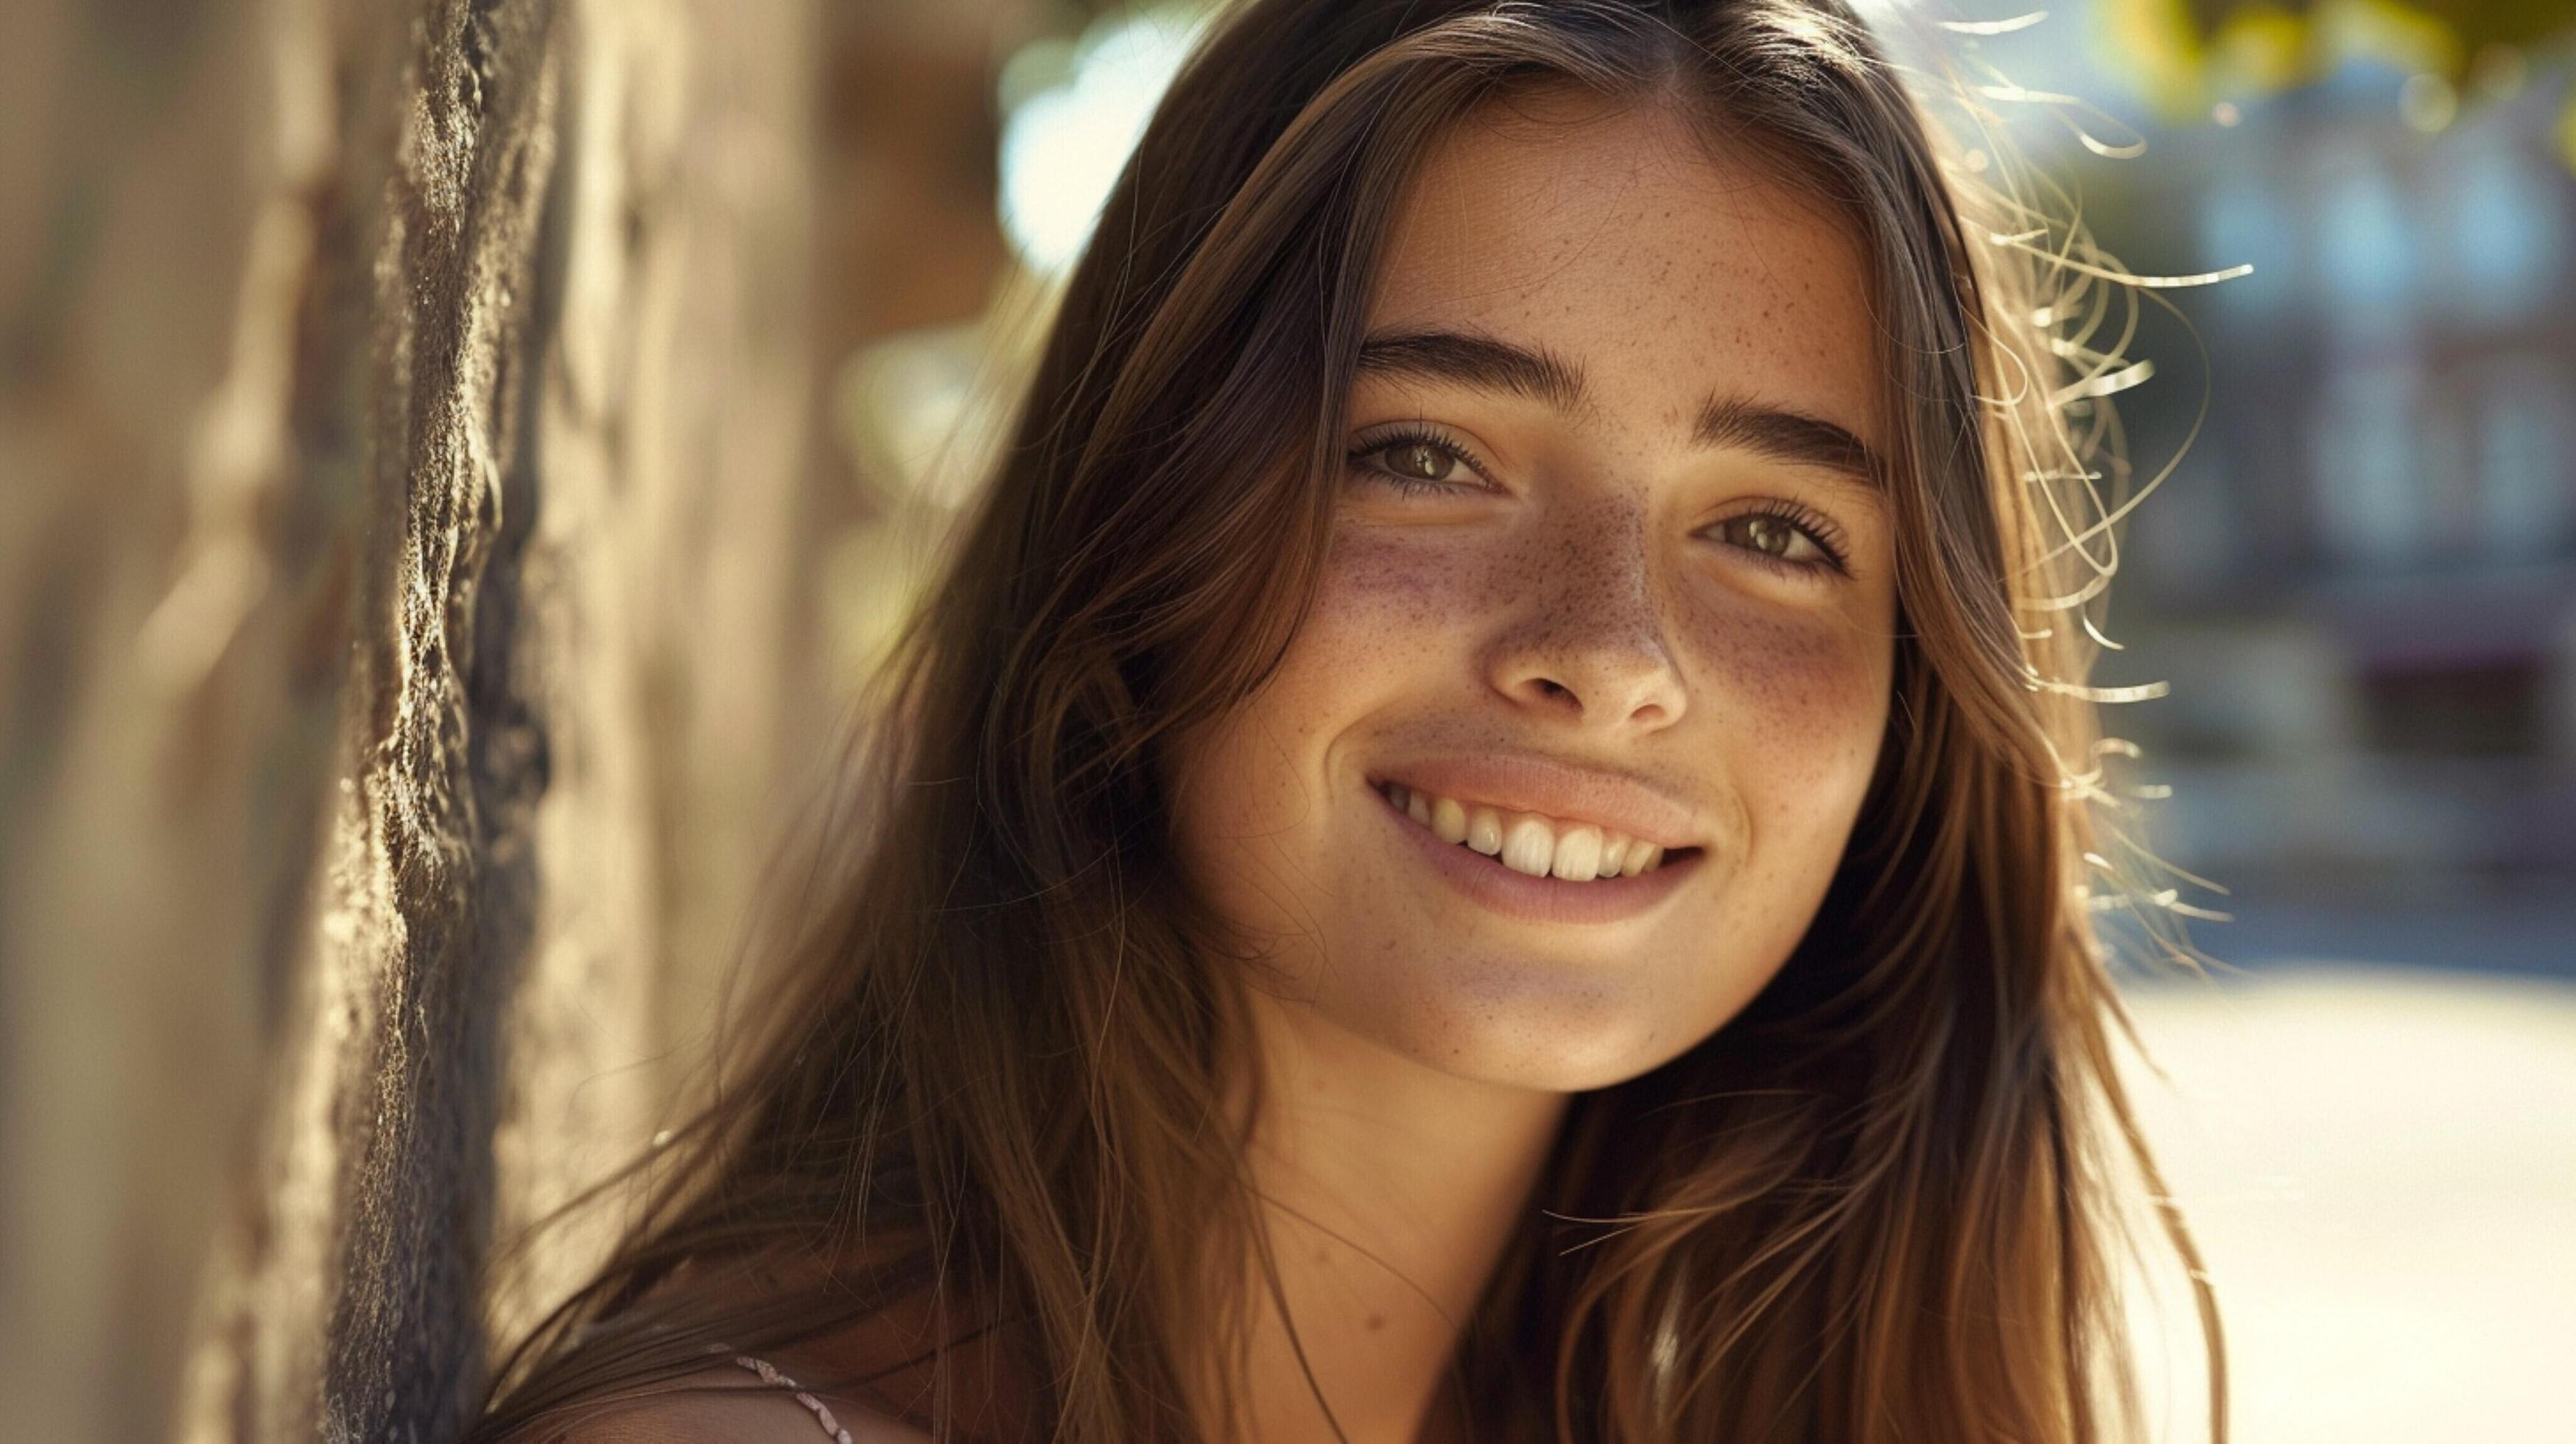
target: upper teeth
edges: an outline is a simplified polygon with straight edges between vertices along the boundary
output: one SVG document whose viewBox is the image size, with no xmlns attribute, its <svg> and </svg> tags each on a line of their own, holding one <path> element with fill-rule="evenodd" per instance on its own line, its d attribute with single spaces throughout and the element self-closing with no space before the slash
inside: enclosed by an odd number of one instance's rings
<svg viewBox="0 0 2576 1444">
<path fill-rule="evenodd" d="M 1507 811 L 1413 790 L 1390 782 L 1381 789 L 1392 803 L 1445 841 L 1463 844 L 1527 875 L 1583 881 L 1633 875 L 1656 868 L 1663 860 L 1665 849 L 1592 824 L 1563 821 L 1531 813 Z"/>
</svg>

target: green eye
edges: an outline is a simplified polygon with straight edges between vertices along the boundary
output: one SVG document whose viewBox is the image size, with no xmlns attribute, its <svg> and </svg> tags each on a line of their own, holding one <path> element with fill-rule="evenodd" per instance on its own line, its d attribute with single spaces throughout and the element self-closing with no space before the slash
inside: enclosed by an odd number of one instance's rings
<svg viewBox="0 0 2576 1444">
<path fill-rule="evenodd" d="M 1366 440 L 1349 452 L 1348 460 L 1357 474 L 1403 493 L 1453 493 L 1486 489 L 1481 468 L 1462 447 L 1428 433 L 1412 432 Z"/>
<path fill-rule="evenodd" d="M 1845 561 L 1831 540 L 1831 523 L 1782 506 L 1741 514 L 1715 524 L 1710 530 L 1725 544 L 1753 554 L 1765 564 L 1787 572 L 1845 571 Z"/>
<path fill-rule="evenodd" d="M 1765 514 L 1755 514 L 1730 520 L 1722 526 L 1733 530 L 1739 544 L 1772 556 L 1790 558 L 1803 540 L 1811 551 L 1818 549 L 1795 526 L 1779 518 Z"/>
<path fill-rule="evenodd" d="M 1443 448 L 1426 442 L 1408 442 L 1382 447 L 1377 454 L 1383 458 L 1382 463 L 1391 474 L 1410 480 L 1437 482 L 1451 479 L 1450 474 L 1462 466 L 1457 457 Z"/>
</svg>

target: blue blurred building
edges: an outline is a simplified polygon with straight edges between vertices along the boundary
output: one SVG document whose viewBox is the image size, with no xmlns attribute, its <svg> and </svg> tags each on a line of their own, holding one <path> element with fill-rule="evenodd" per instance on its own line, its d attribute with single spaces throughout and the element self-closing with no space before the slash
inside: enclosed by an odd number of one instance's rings
<svg viewBox="0 0 2576 1444">
<path fill-rule="evenodd" d="M 2252 275 L 2176 296 L 2190 329 L 2156 313 L 2132 350 L 2158 363 L 2158 379 L 2120 399 L 2142 479 L 2174 456 L 2206 394 L 2207 420 L 2175 475 L 2133 515 L 2107 632 L 2128 650 L 2104 656 L 2103 682 L 2171 681 L 2170 697 L 2111 711 L 2109 728 L 2146 746 L 2144 776 L 2173 786 L 2172 800 L 2142 807 L 2142 830 L 2161 854 L 2236 891 L 2187 900 L 2236 913 L 2237 923 L 2195 925 L 2193 941 L 2227 962 L 2334 956 L 2576 975 L 2576 175 L 2552 135 L 2569 93 L 2568 64 L 2487 66 L 2463 96 L 2380 63 L 2348 61 L 2320 83 L 2240 101 L 2195 125 L 2156 125 L 2075 15 L 1982 45 L 1978 53 L 2020 83 L 2084 96 L 2148 138 L 2144 159 L 2112 162 L 2087 153 L 2039 116 L 2019 131 L 2037 161 L 2080 193 L 2095 240 L 2140 273 L 2185 274 L 2252 264 Z"/>
</svg>

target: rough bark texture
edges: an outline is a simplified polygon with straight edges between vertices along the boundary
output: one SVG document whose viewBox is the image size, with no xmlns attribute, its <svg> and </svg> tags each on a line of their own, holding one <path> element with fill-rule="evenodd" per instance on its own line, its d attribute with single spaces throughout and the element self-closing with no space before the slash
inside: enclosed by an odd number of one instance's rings
<svg viewBox="0 0 2576 1444">
<path fill-rule="evenodd" d="M 477 1319 L 472 1276 L 503 1240 L 642 1146 L 683 1101 L 766 847 L 792 808 L 819 798 L 832 726 L 916 561 L 888 537 L 909 496 L 864 384 L 905 356 L 947 357 L 1004 259 L 992 207 L 994 59 L 1061 13 L 1019 0 L 113 0 L 20 0 L 0 52 L 0 1188 L 0 1435 L 10 1439 L 435 1440 L 452 1434 L 486 1351 L 588 1270 L 604 1237 L 566 1238 L 500 1278 Z"/>
<path fill-rule="evenodd" d="M 6 79 L 56 130 L 0 146 L 0 175 L 38 197 L 0 223 L 7 379 L 0 398 L 0 465 L 48 486 L 1 486 L 0 816 L 0 1205 L 0 1386 L 13 1438 L 153 1438 L 175 1424 L 190 1440 L 441 1439 L 454 1434 L 486 1364 L 477 1276 L 488 1246 L 648 1139 L 682 1083 L 670 1063 L 700 1029 L 794 757 L 810 754 L 829 695 L 804 665 L 810 362 L 805 324 L 814 13 L 802 0 L 205 0 L 183 7 L 36 5 Z M 505 1328 L 583 1268 L 579 1248 L 555 1252 L 493 1300 Z M 194 1321 L 172 1281 L 205 1276 Z M 148 488 L 184 477 L 184 507 Z"/>
<path fill-rule="evenodd" d="M 353 114 L 336 172 L 363 232 L 315 253 L 314 286 L 365 292 L 368 322 L 332 374 L 367 377 L 344 428 L 357 436 L 352 645 L 317 890 L 265 1167 L 229 1247 L 183 1406 L 194 1437 L 448 1438 L 479 1385 L 484 1356 L 475 1280 L 483 1249 L 648 1135 L 673 1079 L 622 1066 L 668 1053 L 674 996 L 703 988 L 747 878 L 775 747 L 804 397 L 797 286 L 803 236 L 793 10 L 739 16 L 639 0 L 431 0 L 384 44 L 353 5 L 334 54 L 392 67 L 379 139 Z M 328 424 L 295 429 L 299 444 L 343 431 Z"/>
</svg>

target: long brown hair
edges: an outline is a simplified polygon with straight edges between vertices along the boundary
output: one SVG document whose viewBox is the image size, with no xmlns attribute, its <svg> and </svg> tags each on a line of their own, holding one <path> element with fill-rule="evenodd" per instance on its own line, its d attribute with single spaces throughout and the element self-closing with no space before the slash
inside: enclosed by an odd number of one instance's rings
<svg viewBox="0 0 2576 1444">
<path fill-rule="evenodd" d="M 1900 616 L 1890 728 L 1845 859 L 1809 931 L 1772 985 L 1712 1043 L 1630 1082 L 1577 1096 L 1533 1206 L 1462 1343 L 1453 1392 L 1484 1440 L 2094 1440 L 2135 1424 L 2116 1290 L 2125 1245 L 2115 1184 L 2155 1177 L 2112 1068 L 2120 1017 L 2090 904 L 2114 896 L 2081 609 L 2100 593 L 2110 520 L 2097 481 L 2108 417 L 2068 376 L 2065 314 L 2038 313 L 2053 254 L 2026 222 L 1960 190 L 1899 74 L 1842 0 L 1251 0 L 1185 66 L 1120 180 L 1048 335 L 1014 436 L 898 647 L 842 795 L 855 815 L 816 843 L 768 913 L 754 1010 L 707 1109 L 628 1179 L 644 1205 L 601 1272 L 502 1361 L 478 1439 L 513 1437 L 577 1404 L 691 1371 L 713 1341 L 753 1351 L 871 1329 L 887 1409 L 952 1436 L 1183 1440 L 1235 1423 L 1230 1385 L 1257 1300 L 1234 1280 L 1263 1225 L 1242 1166 L 1248 1121 L 1221 1103 L 1251 1070 L 1238 947 L 1180 880 L 1155 764 L 1174 740 L 1249 696 L 1283 655 L 1325 559 L 1348 390 L 1380 246 L 1413 165 L 1439 130 L 1498 93 L 1548 83 L 1679 109 L 1834 208 L 1862 240 L 1884 352 Z M 2177 1218 L 2156 1204 L 2192 1275 L 2211 1352 L 2213 1432 L 2225 1426 L 2216 1316 Z"/>
</svg>

